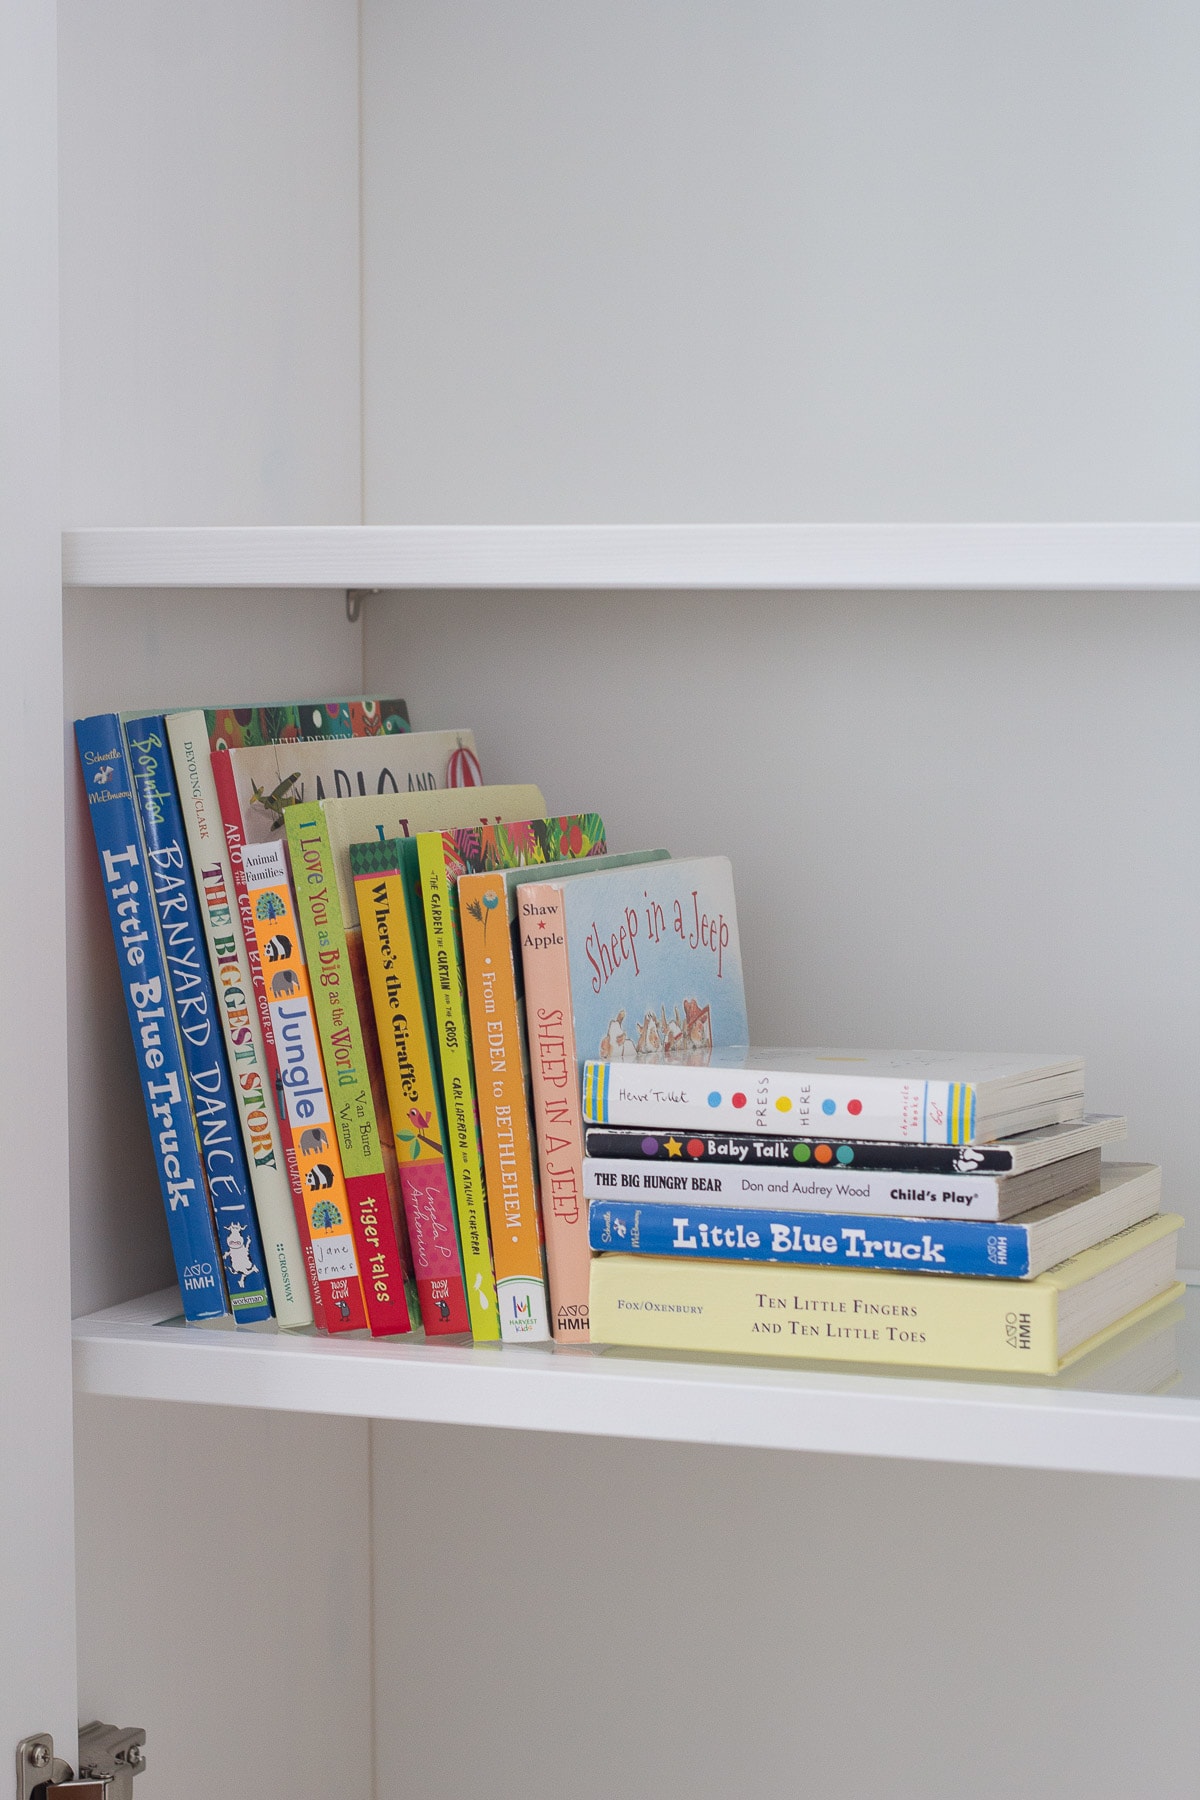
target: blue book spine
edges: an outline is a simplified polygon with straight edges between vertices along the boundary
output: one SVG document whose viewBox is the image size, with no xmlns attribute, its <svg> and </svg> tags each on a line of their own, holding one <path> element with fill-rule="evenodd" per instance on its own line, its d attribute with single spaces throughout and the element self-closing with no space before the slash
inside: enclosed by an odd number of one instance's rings
<svg viewBox="0 0 1200 1800">
<path fill-rule="evenodd" d="M 135 795 L 117 714 L 104 714 L 75 722 L 75 731 L 127 1009 L 185 1314 L 192 1323 L 225 1316 L 228 1311 L 221 1271 L 222 1259 L 210 1211 L 180 1049 L 173 1025 L 169 992 L 153 911 L 151 887 L 139 833 Z"/>
<path fill-rule="evenodd" d="M 594 1199 L 589 1208 L 590 1249 L 675 1257 L 893 1270 L 951 1275 L 1020 1278 L 1028 1274 L 1030 1261 L 1028 1229 L 1018 1224 L 962 1220 L 929 1220 L 700 1205 L 684 1202 Z"/>
<path fill-rule="evenodd" d="M 162 716 L 125 717 L 123 727 L 163 955 L 218 1236 L 231 1310 L 239 1323 L 251 1323 L 272 1317 L 263 1252 L 242 1139 L 166 733 Z"/>
</svg>

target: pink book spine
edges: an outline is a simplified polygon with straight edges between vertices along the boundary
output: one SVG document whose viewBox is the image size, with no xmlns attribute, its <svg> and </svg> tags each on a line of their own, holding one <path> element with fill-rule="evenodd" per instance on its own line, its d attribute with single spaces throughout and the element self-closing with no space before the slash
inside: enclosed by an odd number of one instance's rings
<svg viewBox="0 0 1200 1800">
<path fill-rule="evenodd" d="M 586 1206 L 582 1189 L 583 1123 L 570 987 L 569 962 L 561 888 L 549 883 L 531 883 L 518 888 L 518 901 L 525 988 L 526 1022 L 550 1296 L 551 1328 L 555 1339 L 576 1343 L 589 1340 L 588 1299 L 590 1264 Z"/>
</svg>

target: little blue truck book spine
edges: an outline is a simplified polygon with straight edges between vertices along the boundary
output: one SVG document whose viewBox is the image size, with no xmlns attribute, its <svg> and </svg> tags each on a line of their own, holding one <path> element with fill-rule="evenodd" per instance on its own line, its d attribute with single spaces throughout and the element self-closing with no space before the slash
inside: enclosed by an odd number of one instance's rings
<svg viewBox="0 0 1200 1800">
<path fill-rule="evenodd" d="M 172 1018 L 169 991 L 153 914 L 151 888 L 137 820 L 137 806 L 118 715 L 110 713 L 75 721 L 75 733 L 149 1126 L 186 1320 L 196 1323 L 227 1316 L 221 1253 L 210 1212 L 181 1053 Z"/>
<path fill-rule="evenodd" d="M 125 717 L 123 727 L 163 955 L 220 1246 L 231 1311 L 239 1323 L 254 1323 L 273 1317 L 264 1256 L 192 873 L 183 820 L 162 716 Z"/>
<path fill-rule="evenodd" d="M 696 1205 L 686 1196 L 678 1200 L 593 1199 L 589 1208 L 589 1243 L 594 1252 L 622 1251 L 645 1255 L 765 1263 L 785 1263 L 863 1269 L 894 1269 L 968 1276 L 1022 1278 L 1030 1273 L 1030 1244 L 1027 1226 L 951 1220 L 924 1220 L 768 1210 L 749 1206 Z"/>
</svg>

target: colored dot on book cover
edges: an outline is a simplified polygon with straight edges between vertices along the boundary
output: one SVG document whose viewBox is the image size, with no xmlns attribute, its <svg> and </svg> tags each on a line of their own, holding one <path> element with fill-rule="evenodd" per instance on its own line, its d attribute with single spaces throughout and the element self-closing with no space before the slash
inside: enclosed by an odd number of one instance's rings
<svg viewBox="0 0 1200 1800">
<path fill-rule="evenodd" d="M 836 1110 L 836 1102 L 832 1099 L 828 1098 L 821 1102 L 822 1108 L 822 1112 L 826 1115 L 832 1115 Z"/>
<path fill-rule="evenodd" d="M 689 1157 L 698 1158 L 703 1154 L 704 1146 L 703 1141 L 695 1138 L 687 1140 L 686 1147 Z"/>
<path fill-rule="evenodd" d="M 718 1107 L 721 1103 L 721 1094 L 714 1090 L 707 1095 L 707 1104 L 712 1108 Z"/>
<path fill-rule="evenodd" d="M 775 1103 L 776 1110 L 782 1113 L 788 1113 L 792 1108 L 792 1102 L 790 1098 L 785 1095 L 778 1097 Z"/>
<path fill-rule="evenodd" d="M 853 1162 L 854 1156 L 854 1151 L 851 1145 L 842 1145 L 837 1148 L 836 1156 L 839 1163 L 847 1165 Z"/>
<path fill-rule="evenodd" d="M 858 1099 L 851 1099 L 847 1104 L 847 1110 L 851 1115 L 856 1116 L 860 1115 L 862 1111 L 862 1102 Z"/>
<path fill-rule="evenodd" d="M 811 1153 L 810 1146 L 803 1144 L 798 1144 L 793 1147 L 793 1159 L 800 1163 L 805 1163 L 809 1160 Z"/>
<path fill-rule="evenodd" d="M 747 1103 L 747 1097 L 744 1093 L 736 1092 L 732 1096 L 732 1105 L 736 1108 L 744 1108 Z"/>
<path fill-rule="evenodd" d="M 829 1145 L 825 1144 L 819 1144 L 814 1151 L 814 1157 L 817 1162 L 821 1164 L 827 1164 L 832 1158 L 832 1151 Z"/>
<path fill-rule="evenodd" d="M 654 1156 L 657 1152 L 659 1147 L 658 1142 L 655 1138 L 648 1136 L 642 1139 L 641 1146 L 644 1155 L 648 1157 Z"/>
</svg>

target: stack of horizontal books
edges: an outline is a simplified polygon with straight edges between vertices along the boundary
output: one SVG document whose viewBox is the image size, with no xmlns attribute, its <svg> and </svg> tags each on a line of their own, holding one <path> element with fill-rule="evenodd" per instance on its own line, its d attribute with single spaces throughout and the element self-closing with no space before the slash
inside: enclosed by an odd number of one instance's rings
<svg viewBox="0 0 1200 1800">
<path fill-rule="evenodd" d="M 1037 1055 L 734 1049 L 694 1062 L 594 1060 L 584 1069 L 585 1191 L 589 1204 L 592 1339 L 614 1345 L 1053 1374 L 1174 1301 L 1178 1215 L 1161 1212 L 1160 1171 L 1155 1165 L 1101 1161 L 1101 1147 L 1125 1137 L 1123 1118 L 1085 1113 L 1081 1060 Z"/>
</svg>

